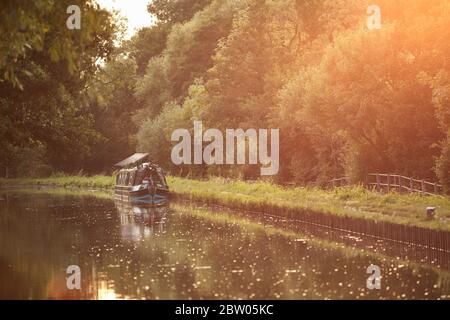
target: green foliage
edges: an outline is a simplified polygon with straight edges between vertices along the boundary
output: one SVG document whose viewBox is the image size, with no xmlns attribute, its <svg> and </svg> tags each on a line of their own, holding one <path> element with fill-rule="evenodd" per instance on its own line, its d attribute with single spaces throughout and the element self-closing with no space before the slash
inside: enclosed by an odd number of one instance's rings
<svg viewBox="0 0 450 320">
<path fill-rule="evenodd" d="M 114 57 L 100 70 L 96 73 L 95 77 L 89 84 L 88 94 L 89 96 L 89 110 L 93 118 L 93 129 L 101 135 L 101 138 L 91 142 L 93 153 L 84 161 L 84 166 L 88 172 L 110 172 L 113 164 L 118 162 L 133 153 L 135 149 L 134 136 L 137 130 L 132 118 L 140 106 L 134 96 L 137 67 L 134 59 L 127 57 L 120 52 L 115 52 Z"/>
<path fill-rule="evenodd" d="M 34 175 L 42 172 L 41 168 L 50 166 L 57 170 L 78 170 L 82 165 L 84 160 L 91 155 L 91 146 L 99 137 L 98 133 L 92 128 L 93 118 L 87 109 L 84 89 L 98 67 L 97 62 L 108 57 L 113 47 L 115 24 L 109 13 L 99 9 L 90 1 L 50 1 L 46 0 L 28 1 L 19 1 L 7 0 L 2 2 L 0 9 L 3 18 L 0 22 L 0 30 L 5 37 L 0 43 L 0 109 L 2 128 L 0 132 L 0 147 L 2 151 L 0 162 L 2 173 L 21 175 L 27 174 Z M 74 4 L 82 8 L 82 28 L 78 30 L 70 30 L 66 27 L 67 7 Z"/>
<path fill-rule="evenodd" d="M 199 166 L 175 167 L 170 162 L 171 132 L 178 128 L 191 129 L 193 119 L 202 120 L 205 126 L 217 128 L 280 128 L 280 171 L 276 182 L 292 181 L 301 185 L 324 185 L 333 177 L 346 175 L 352 182 L 362 182 L 368 172 L 389 172 L 433 180 L 437 179 L 449 188 L 450 78 L 448 66 L 450 29 L 450 3 L 445 0 L 378 0 L 382 15 L 382 28 L 370 31 L 366 25 L 368 0 L 279 0 L 154 0 L 147 8 L 158 20 L 153 26 L 141 30 L 111 55 L 113 23 L 108 15 L 85 1 L 84 9 L 89 13 L 85 31 L 69 34 L 55 27 L 67 16 L 57 8 L 66 4 L 41 0 L 30 4 L 20 3 L 22 9 L 39 9 L 18 11 L 10 6 L 16 2 L 8 0 L 5 7 L 7 17 L 0 25 L 0 30 L 11 37 L 12 46 L 1 45 L 0 69 L 5 73 L 0 102 L 2 149 L 11 155 L 16 148 L 33 147 L 36 141 L 45 147 L 45 161 L 59 169 L 70 170 L 84 166 L 90 171 L 99 171 L 137 149 L 151 154 L 152 159 L 178 174 L 196 176 L 216 175 L 256 178 L 254 168 L 245 166 L 232 168 Z M 27 92 L 28 100 L 19 96 L 10 83 L 21 84 Z M 95 58 L 111 57 L 96 71 Z M 89 99 L 77 100 L 86 85 Z M 11 163 L 12 157 L 5 156 L 1 163 Z M 79 71 L 77 76 L 69 70 Z"/>
<path fill-rule="evenodd" d="M 165 23 L 181 23 L 191 19 L 193 15 L 204 7 L 213 0 L 154 0 L 149 3 L 148 7 L 148 11 L 152 14 L 157 17 L 158 21 Z"/>
<path fill-rule="evenodd" d="M 378 3 L 382 10 L 382 29 L 370 31 L 366 25 L 368 1 L 360 0 L 328 1 L 278 1 L 250 0 L 237 3 L 232 1 L 213 2 L 188 18 L 180 18 L 168 34 L 166 46 L 159 57 L 151 58 L 146 73 L 137 87 L 136 96 L 144 104 L 137 119 L 151 119 L 137 124 L 141 126 L 138 142 L 142 147 L 148 139 L 146 128 L 172 128 L 170 112 L 181 113 L 165 107 L 171 101 L 185 109 L 186 100 L 202 104 L 202 112 L 196 116 L 209 126 L 221 128 L 232 127 L 277 127 L 281 129 L 281 168 L 278 181 L 292 180 L 300 184 L 325 184 L 330 178 L 345 175 L 355 182 L 363 181 L 368 172 L 392 172 L 434 180 L 436 170 L 442 183 L 447 173 L 442 173 L 445 141 L 449 126 L 449 81 L 446 57 L 450 56 L 445 38 L 449 36 L 449 4 L 445 1 L 428 2 L 423 0 L 393 2 L 385 0 Z M 183 1 L 154 1 L 150 9 L 164 21 L 171 20 L 164 16 Z M 200 101 L 189 89 L 196 79 L 202 79 L 203 89 Z M 182 127 L 189 128 L 193 125 L 187 119 Z M 165 134 L 164 152 L 170 147 Z M 209 169 L 210 173 L 221 174 L 219 170 Z"/>
<path fill-rule="evenodd" d="M 182 174 L 184 168 L 175 168 L 171 163 L 170 152 L 161 152 L 161 150 L 171 150 L 171 135 L 173 130 L 186 127 L 192 120 L 192 110 L 180 106 L 176 104 L 167 104 L 162 112 L 155 118 L 146 120 L 141 126 L 137 136 L 139 142 L 138 147 L 139 151 L 149 153 L 149 156 L 152 161 L 163 164 L 164 168 L 170 171 L 177 170 L 176 173 Z"/>
<path fill-rule="evenodd" d="M 23 177 L 42 177 L 50 175 L 52 168 L 48 165 L 47 154 L 45 146 L 38 142 L 33 145 L 27 146 L 23 148 L 17 148 L 14 153 L 13 151 L 14 157 L 13 159 L 16 164 L 15 171 L 16 169 L 16 176 Z"/>
<path fill-rule="evenodd" d="M 422 32 L 423 13 L 416 16 L 415 21 L 394 17 L 396 24 L 391 24 L 387 18 L 381 31 L 370 31 L 360 25 L 365 16 L 338 11 L 327 11 L 337 9 L 326 1 L 318 21 L 337 22 L 336 28 L 341 29 L 340 22 L 347 21 L 350 25 L 339 33 L 327 34 L 330 30 L 318 27 L 313 23 L 305 28 L 308 35 L 316 34 L 317 38 L 314 42 L 299 38 L 298 43 L 304 53 L 296 53 L 297 74 L 291 72 L 292 67 L 282 65 L 284 58 L 289 56 L 289 50 L 282 55 L 282 50 L 271 53 L 277 47 L 274 42 L 263 42 L 266 38 L 274 39 L 273 30 L 265 32 L 264 26 L 273 25 L 261 15 L 248 26 L 258 26 L 255 35 L 246 29 L 247 41 L 243 44 L 244 37 L 231 33 L 236 44 L 228 43 L 234 50 L 239 49 L 238 53 L 227 59 L 218 56 L 217 62 L 211 72 L 221 75 L 210 86 L 215 106 L 221 106 L 218 119 L 235 117 L 237 123 L 246 122 L 246 117 L 251 117 L 249 126 L 261 123 L 247 101 L 255 100 L 258 95 L 257 88 L 258 82 L 271 76 L 273 66 L 293 75 L 287 80 L 274 78 L 274 82 L 261 87 L 266 97 L 258 101 L 258 114 L 277 122 L 283 131 L 282 152 L 284 166 L 288 166 L 292 177 L 303 182 L 314 180 L 320 184 L 333 176 L 345 174 L 355 181 L 361 181 L 369 171 L 400 172 L 405 174 L 433 178 L 433 160 L 440 151 L 433 146 L 444 137 L 437 126 L 429 87 L 420 80 L 420 72 L 435 70 L 438 65 L 444 66 L 447 53 L 437 42 L 432 43 L 440 59 L 428 57 L 412 34 L 416 35 L 420 31 L 425 41 L 430 42 L 434 32 Z M 279 99 L 273 103 L 280 108 L 279 119 L 273 112 L 273 106 L 264 114 L 265 101 L 274 102 L 267 93 L 281 85 L 285 86 L 279 92 Z M 244 64 L 258 52 L 263 60 L 254 64 L 258 77 L 252 76 L 253 68 Z M 429 30 L 443 29 L 448 20 L 438 18 Z M 306 23 L 310 21 L 300 13 L 296 18 Z M 416 55 L 424 61 L 418 66 L 414 65 Z M 249 9 L 253 16 L 257 14 L 256 6 Z M 263 38 L 247 48 L 258 36 Z M 235 24 L 245 31 L 245 23 Z M 356 8 L 365 9 L 363 1 Z M 285 33 L 292 32 L 292 28 L 285 27 Z M 235 77 L 229 75 L 230 71 L 236 73 Z M 335 20 L 330 20 L 330 14 L 334 15 Z M 219 81 L 222 74 L 226 81 Z M 322 41 L 322 49 L 316 45 Z M 228 95 L 229 86 L 234 86 Z M 321 55 L 321 60 L 317 60 L 317 54 Z M 265 62 L 269 67 L 264 71 Z M 226 111 L 233 112 L 229 117 Z M 226 104 L 235 106 L 226 108 Z M 448 109 L 447 103 L 443 109 Z"/>
<path fill-rule="evenodd" d="M 105 58 L 112 48 L 111 33 L 112 20 L 110 14 L 97 8 L 96 4 L 89 0 L 63 0 L 59 1 L 45 0 L 28 1 L 4 0 L 0 8 L 2 19 L 0 23 L 0 32 L 4 37 L 0 44 L 0 79 L 8 81 L 21 88 L 21 82 L 24 78 L 32 76 L 33 72 L 19 63 L 24 60 L 29 59 L 34 52 L 38 52 L 54 63 L 60 62 L 64 63 L 68 71 L 73 74 L 92 66 L 93 58 Z M 83 26 L 80 30 L 71 30 L 66 27 L 66 21 L 69 16 L 66 11 L 71 4 L 81 7 Z"/>
<path fill-rule="evenodd" d="M 162 53 L 166 46 L 167 37 L 171 28 L 171 24 L 166 24 L 158 23 L 156 26 L 140 29 L 136 35 L 126 44 L 124 45 L 125 49 L 135 61 L 138 67 L 137 71 L 140 76 L 144 75 L 148 64 L 151 59 L 158 56 Z"/>
</svg>

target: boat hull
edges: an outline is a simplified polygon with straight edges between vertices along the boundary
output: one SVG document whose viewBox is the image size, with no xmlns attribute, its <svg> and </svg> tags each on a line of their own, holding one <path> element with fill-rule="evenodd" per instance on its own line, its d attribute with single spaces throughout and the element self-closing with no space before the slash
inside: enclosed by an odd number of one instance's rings
<svg viewBox="0 0 450 320">
<path fill-rule="evenodd" d="M 116 186 L 115 191 L 115 200 L 130 203 L 128 204 L 137 205 L 162 206 L 168 204 L 169 198 L 169 191 L 158 187 L 153 195 L 148 189 L 138 190 L 133 190 L 133 187 L 127 186 Z"/>
</svg>

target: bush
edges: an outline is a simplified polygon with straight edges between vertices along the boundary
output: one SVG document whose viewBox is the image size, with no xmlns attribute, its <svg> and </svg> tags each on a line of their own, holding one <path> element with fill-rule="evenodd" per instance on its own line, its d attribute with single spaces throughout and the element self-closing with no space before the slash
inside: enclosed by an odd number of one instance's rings
<svg viewBox="0 0 450 320">
<path fill-rule="evenodd" d="M 46 157 L 46 149 L 44 145 L 40 143 L 36 143 L 29 147 L 18 149 L 14 156 L 14 159 L 12 163 L 12 174 L 17 177 L 44 177 L 50 175 L 52 171 L 51 165 L 48 165 Z"/>
</svg>

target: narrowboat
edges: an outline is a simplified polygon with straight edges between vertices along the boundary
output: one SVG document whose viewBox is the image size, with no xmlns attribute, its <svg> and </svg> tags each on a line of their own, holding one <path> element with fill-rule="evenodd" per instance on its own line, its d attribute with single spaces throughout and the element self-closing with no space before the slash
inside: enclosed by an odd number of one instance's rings
<svg viewBox="0 0 450 320">
<path fill-rule="evenodd" d="M 133 205 L 142 205 L 159 206 L 167 204 L 169 199 L 169 189 L 163 170 L 157 165 L 149 162 L 145 162 L 131 168 L 122 168 L 118 173 L 116 178 L 115 193 L 115 199 L 118 201 L 123 201 Z"/>
</svg>

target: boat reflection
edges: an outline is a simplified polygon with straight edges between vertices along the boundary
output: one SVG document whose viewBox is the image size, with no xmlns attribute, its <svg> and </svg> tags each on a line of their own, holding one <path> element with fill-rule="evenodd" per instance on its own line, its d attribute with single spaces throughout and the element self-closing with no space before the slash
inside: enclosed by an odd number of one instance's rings
<svg viewBox="0 0 450 320">
<path fill-rule="evenodd" d="M 139 241 L 145 238 L 156 236 L 164 233 L 164 228 L 167 218 L 168 207 L 140 206 L 132 205 L 119 201 L 115 201 L 115 204 L 120 216 L 121 238 L 125 240 L 135 241 Z"/>
</svg>

